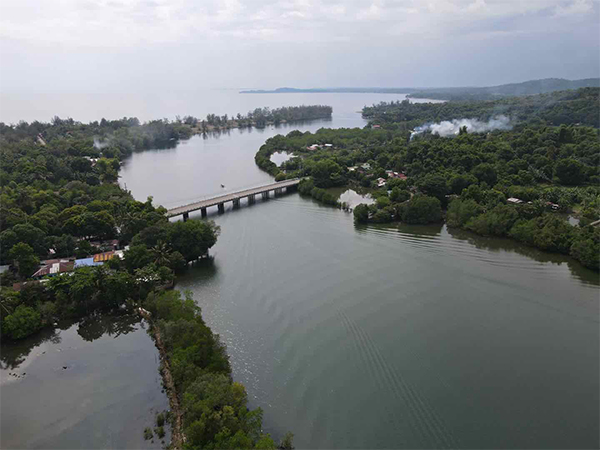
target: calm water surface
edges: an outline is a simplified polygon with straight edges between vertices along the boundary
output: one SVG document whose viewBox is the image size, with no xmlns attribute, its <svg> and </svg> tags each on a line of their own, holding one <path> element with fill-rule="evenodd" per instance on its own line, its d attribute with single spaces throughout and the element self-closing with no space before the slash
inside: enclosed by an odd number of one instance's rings
<svg viewBox="0 0 600 450">
<path fill-rule="evenodd" d="M 276 436 L 293 430 L 297 448 L 597 448 L 599 444 L 599 276 L 571 259 L 526 248 L 508 240 L 488 239 L 440 226 L 354 227 L 351 215 L 293 194 L 243 207 L 220 216 L 209 210 L 209 216 L 221 226 L 222 234 L 212 252 L 213 260 L 197 266 L 179 281 L 178 288 L 192 290 L 207 322 L 228 344 L 235 379 L 246 384 L 253 407 L 260 406 L 265 410 L 265 428 Z M 235 130 L 216 139 L 195 138 L 172 149 L 135 154 L 123 167 L 121 180 L 140 200 L 151 194 L 158 203 L 171 206 L 226 190 L 269 182 L 272 178 L 254 167 L 253 155 L 266 138 L 291 128 L 244 132 Z M 361 126 L 365 123 L 354 112 L 362 105 L 343 95 L 330 123 L 315 122 L 296 127 L 313 131 L 323 126 Z"/>
<path fill-rule="evenodd" d="M 154 425 L 155 414 L 169 408 L 167 397 L 161 392 L 158 353 L 144 326 L 136 316 L 108 317 L 90 318 L 75 324 L 66 323 L 53 330 L 47 330 L 12 345 L 3 345 L 1 349 L 0 368 L 1 403 L 0 442 L 1 448 L 80 449 L 120 448 L 124 449 L 140 448 L 161 449 L 160 441 L 143 441 L 143 429 Z"/>
</svg>

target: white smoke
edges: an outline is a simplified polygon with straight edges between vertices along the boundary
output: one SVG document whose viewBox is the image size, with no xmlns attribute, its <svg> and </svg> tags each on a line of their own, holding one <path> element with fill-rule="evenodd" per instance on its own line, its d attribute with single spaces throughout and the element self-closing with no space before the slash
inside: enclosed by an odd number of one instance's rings
<svg viewBox="0 0 600 450">
<path fill-rule="evenodd" d="M 100 150 L 110 145 L 109 140 L 103 141 L 95 137 L 94 138 L 94 144 L 93 144 L 96 149 Z"/>
<path fill-rule="evenodd" d="M 511 129 L 510 119 L 504 115 L 500 115 L 492 118 L 488 122 L 483 122 L 476 119 L 457 119 L 450 121 L 443 121 L 439 123 L 431 124 L 427 124 L 416 128 L 411 134 L 411 139 L 416 135 L 430 130 L 432 134 L 437 134 L 443 137 L 458 135 L 461 128 L 466 127 L 468 133 L 480 133 L 498 129 L 503 130 Z"/>
</svg>

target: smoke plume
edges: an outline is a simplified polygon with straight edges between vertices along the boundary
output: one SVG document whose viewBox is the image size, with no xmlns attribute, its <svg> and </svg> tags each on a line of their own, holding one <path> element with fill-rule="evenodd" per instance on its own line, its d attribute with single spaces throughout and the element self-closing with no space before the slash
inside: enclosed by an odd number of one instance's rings
<svg viewBox="0 0 600 450">
<path fill-rule="evenodd" d="M 110 145 L 109 141 L 108 140 L 102 141 L 96 137 L 94 137 L 94 144 L 93 144 L 96 149 L 100 150 Z"/>
<path fill-rule="evenodd" d="M 411 134 L 411 139 L 416 135 L 424 132 L 429 131 L 433 134 L 437 134 L 443 137 L 458 135 L 461 128 L 466 126 L 468 132 L 473 133 L 480 133 L 498 129 L 503 130 L 507 130 L 511 128 L 510 119 L 504 115 L 500 115 L 492 118 L 488 122 L 483 122 L 476 119 L 457 119 L 450 121 L 444 121 L 432 124 L 426 124 L 416 128 Z"/>
</svg>

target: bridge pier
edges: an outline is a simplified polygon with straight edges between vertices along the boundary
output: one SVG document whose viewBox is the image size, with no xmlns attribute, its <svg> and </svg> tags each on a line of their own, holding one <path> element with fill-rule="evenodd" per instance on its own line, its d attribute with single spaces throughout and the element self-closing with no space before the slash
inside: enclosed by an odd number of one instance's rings
<svg viewBox="0 0 600 450">
<path fill-rule="evenodd" d="M 239 208 L 240 206 L 240 200 L 238 197 L 237 199 L 233 199 L 232 204 L 233 202 L 233 208 Z"/>
<path fill-rule="evenodd" d="M 262 198 L 266 200 L 269 199 L 269 191 L 264 191 L 266 192 L 262 192 Z"/>
<path fill-rule="evenodd" d="M 224 203 L 219 203 L 218 206 L 218 212 L 222 214 L 223 212 L 224 214 Z"/>
<path fill-rule="evenodd" d="M 248 202 L 249 206 L 250 204 L 254 204 L 255 202 L 255 195 L 253 194 L 249 195 L 248 196 Z"/>
<path fill-rule="evenodd" d="M 184 222 L 188 220 L 189 218 L 189 213 L 187 212 L 185 213 L 183 213 L 183 220 Z"/>
<path fill-rule="evenodd" d="M 207 216 L 207 208 L 202 208 L 200 209 L 201 213 L 201 217 L 203 218 L 206 218 Z"/>
</svg>

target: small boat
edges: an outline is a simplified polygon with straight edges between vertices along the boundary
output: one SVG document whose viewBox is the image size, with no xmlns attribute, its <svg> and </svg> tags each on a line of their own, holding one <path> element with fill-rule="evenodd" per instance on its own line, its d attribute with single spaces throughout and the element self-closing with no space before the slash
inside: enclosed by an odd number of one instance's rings
<svg viewBox="0 0 600 450">
<path fill-rule="evenodd" d="M 222 186 L 220 187 L 225 188 L 225 185 L 223 184 L 220 185 Z"/>
</svg>

